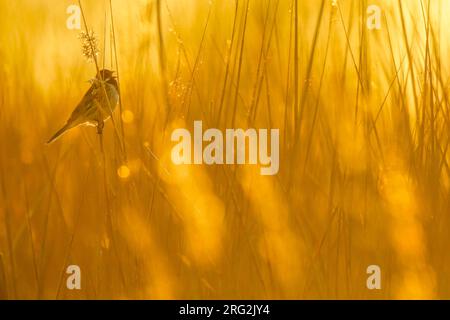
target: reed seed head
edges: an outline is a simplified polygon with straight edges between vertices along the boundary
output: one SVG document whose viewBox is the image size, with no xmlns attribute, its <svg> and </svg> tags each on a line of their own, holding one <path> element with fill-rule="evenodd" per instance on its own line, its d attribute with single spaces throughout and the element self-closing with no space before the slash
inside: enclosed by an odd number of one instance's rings
<svg viewBox="0 0 450 320">
<path fill-rule="evenodd" d="M 79 38 L 81 40 L 82 46 L 82 53 L 85 58 L 90 62 L 94 62 L 100 51 L 99 52 L 98 45 L 98 40 L 93 30 L 86 31 L 88 32 L 83 31 L 80 33 Z"/>
</svg>

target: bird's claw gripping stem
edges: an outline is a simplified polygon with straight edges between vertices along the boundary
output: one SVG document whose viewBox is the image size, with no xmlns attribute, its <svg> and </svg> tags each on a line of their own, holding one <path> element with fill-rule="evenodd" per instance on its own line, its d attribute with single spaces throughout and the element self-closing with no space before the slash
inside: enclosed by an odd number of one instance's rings
<svg viewBox="0 0 450 320">
<path fill-rule="evenodd" d="M 104 121 L 100 120 L 101 121 L 98 121 L 97 129 L 97 133 L 100 135 L 102 134 L 104 126 Z"/>
</svg>

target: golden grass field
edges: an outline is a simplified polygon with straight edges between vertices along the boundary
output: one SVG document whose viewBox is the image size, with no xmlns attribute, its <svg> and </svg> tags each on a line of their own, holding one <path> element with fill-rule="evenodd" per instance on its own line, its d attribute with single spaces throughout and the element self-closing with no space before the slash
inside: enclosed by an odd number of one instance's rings
<svg viewBox="0 0 450 320">
<path fill-rule="evenodd" d="M 44 143 L 61 127 L 82 97 L 97 70 L 82 56 L 78 30 L 68 30 L 66 8 L 77 1 L 24 0 L 0 2 L 0 155 L 0 299 L 358 299 L 450 299 L 450 98 L 450 0 L 310 0 L 112 0 L 115 39 L 120 79 L 122 106 L 105 125 L 102 150 L 95 128 L 77 127 L 49 146 Z M 170 159 L 170 133 L 174 128 L 191 127 L 194 120 L 202 120 L 206 128 L 280 128 L 280 172 L 275 176 L 261 176 L 255 166 L 175 166 Z M 109 0 L 82 1 L 87 25 L 98 35 L 100 48 L 99 63 L 115 70 Z M 383 10 L 381 30 L 366 29 L 366 8 L 374 3 Z M 81 267 L 82 290 L 66 289 L 66 267 L 73 264 Z M 380 265 L 382 277 L 382 290 L 366 289 L 367 266 Z"/>
</svg>

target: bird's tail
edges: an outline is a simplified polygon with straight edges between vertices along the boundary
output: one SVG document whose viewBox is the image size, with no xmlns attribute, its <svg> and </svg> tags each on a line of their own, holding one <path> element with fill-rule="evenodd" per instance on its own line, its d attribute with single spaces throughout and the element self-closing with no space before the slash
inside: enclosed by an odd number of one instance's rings
<svg viewBox="0 0 450 320">
<path fill-rule="evenodd" d="M 48 144 L 50 144 L 56 140 L 68 130 L 72 128 L 74 126 L 70 123 L 68 123 L 65 125 L 52 136 L 47 143 Z"/>
</svg>

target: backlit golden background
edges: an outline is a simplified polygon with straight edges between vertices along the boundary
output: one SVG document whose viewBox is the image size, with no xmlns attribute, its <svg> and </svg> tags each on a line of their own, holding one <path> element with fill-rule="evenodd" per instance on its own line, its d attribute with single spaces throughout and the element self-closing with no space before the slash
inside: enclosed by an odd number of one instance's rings
<svg viewBox="0 0 450 320">
<path fill-rule="evenodd" d="M 112 0 L 123 109 L 115 113 L 116 132 L 111 121 L 106 124 L 103 153 L 95 128 L 76 128 L 49 147 L 45 142 L 62 126 L 88 87 L 96 68 L 82 57 L 78 30 L 66 29 L 67 7 L 77 1 L 24 0 L 0 1 L 0 42 L 0 298 L 50 299 L 255 298 L 370 298 L 450 298 L 450 188 L 449 145 L 450 0 L 403 0 L 399 1 L 323 0 Z M 194 120 L 202 120 L 205 127 L 280 128 L 280 173 L 275 177 L 263 177 L 254 166 L 174 166 L 170 160 L 170 133 L 174 128 L 191 127 Z M 99 60 L 112 67 L 110 1 L 82 1 L 88 27 L 96 32 L 102 52 Z M 373 3 L 382 8 L 381 30 L 366 29 L 366 8 Z M 81 266 L 81 291 L 66 289 L 66 267 L 72 264 Z M 381 266 L 382 290 L 366 289 L 366 268 L 373 264 Z"/>
</svg>

